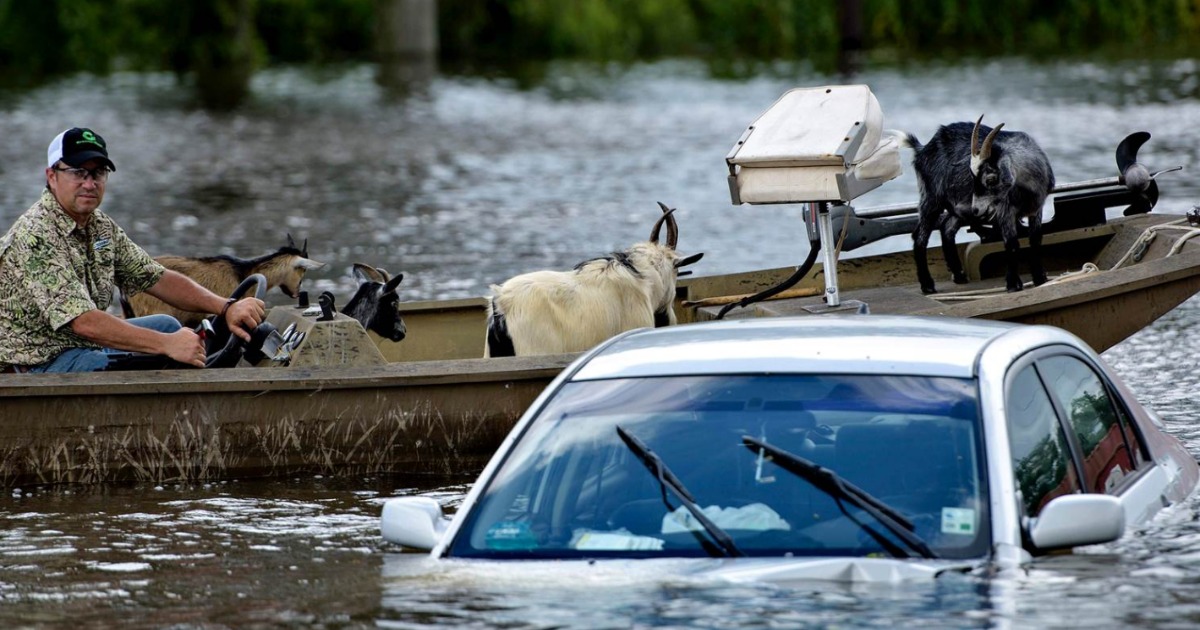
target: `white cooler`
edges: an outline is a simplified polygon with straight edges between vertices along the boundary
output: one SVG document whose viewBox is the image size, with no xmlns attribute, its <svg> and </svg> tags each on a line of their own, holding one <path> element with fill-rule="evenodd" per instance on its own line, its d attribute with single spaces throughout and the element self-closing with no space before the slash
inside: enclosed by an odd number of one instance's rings
<svg viewBox="0 0 1200 630">
<path fill-rule="evenodd" d="M 901 174 L 898 139 L 882 134 L 883 115 L 878 101 L 865 84 L 792 89 L 785 93 L 753 122 L 727 156 L 731 197 L 734 205 L 815 202 L 848 202 Z"/>
</svg>

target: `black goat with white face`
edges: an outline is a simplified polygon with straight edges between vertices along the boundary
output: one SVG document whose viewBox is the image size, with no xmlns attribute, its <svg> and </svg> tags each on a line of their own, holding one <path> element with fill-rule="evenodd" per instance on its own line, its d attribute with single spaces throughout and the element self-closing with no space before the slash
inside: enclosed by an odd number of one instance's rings
<svg viewBox="0 0 1200 630">
<path fill-rule="evenodd" d="M 353 275 L 359 282 L 359 288 L 341 312 L 359 321 L 367 331 L 371 331 L 386 339 L 397 343 L 406 337 L 406 327 L 399 311 L 399 301 L 397 289 L 404 277 L 401 273 L 392 278 L 386 270 L 355 262 L 353 266 Z"/>
<path fill-rule="evenodd" d="M 955 235 L 963 223 L 977 227 L 987 223 L 998 228 L 1004 243 L 1007 263 L 1006 286 L 1008 291 L 1020 291 L 1023 287 L 1018 270 L 1018 222 L 1025 218 L 1029 224 L 1030 268 L 1034 283 L 1039 286 L 1047 280 L 1040 258 L 1042 235 L 1042 206 L 1055 185 L 1055 178 L 1047 156 L 1032 138 L 1024 132 L 1001 131 L 1003 123 L 993 129 L 981 124 L 982 116 L 976 123 L 962 122 L 942 126 L 925 146 L 909 133 L 901 142 L 915 150 L 913 165 L 917 175 L 920 195 L 918 224 L 913 233 L 915 262 L 922 291 L 927 294 L 937 292 L 928 268 L 926 252 L 930 235 L 936 227 L 941 233 L 943 253 L 955 283 L 967 283 L 955 242 Z M 977 139 L 986 135 L 981 145 Z"/>
</svg>

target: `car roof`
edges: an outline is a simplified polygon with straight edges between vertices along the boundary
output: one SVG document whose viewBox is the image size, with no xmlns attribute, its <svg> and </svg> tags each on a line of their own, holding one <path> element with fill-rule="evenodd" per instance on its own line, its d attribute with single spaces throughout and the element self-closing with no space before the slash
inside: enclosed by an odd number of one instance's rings
<svg viewBox="0 0 1200 630">
<path fill-rule="evenodd" d="M 570 381 L 631 377 L 777 372 L 792 373 L 881 373 L 968 378 L 975 376 L 979 354 L 997 338 L 1023 326 L 1019 324 L 963 318 L 867 315 L 831 315 L 730 320 L 682 325 L 653 329 L 641 329 L 616 337 L 583 360 Z"/>
</svg>

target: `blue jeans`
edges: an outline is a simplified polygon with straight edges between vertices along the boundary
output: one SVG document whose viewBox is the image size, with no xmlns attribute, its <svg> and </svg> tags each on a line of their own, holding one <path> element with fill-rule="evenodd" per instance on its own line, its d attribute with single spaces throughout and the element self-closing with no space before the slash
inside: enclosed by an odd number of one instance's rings
<svg viewBox="0 0 1200 630">
<path fill-rule="evenodd" d="M 63 352 L 48 362 L 27 368 L 30 373 L 53 373 L 98 371 L 106 368 L 109 361 L 109 353 L 122 351 L 111 349 L 72 348 Z M 182 327 L 179 321 L 170 315 L 156 314 L 125 320 L 130 324 L 163 333 L 174 333 Z"/>
</svg>

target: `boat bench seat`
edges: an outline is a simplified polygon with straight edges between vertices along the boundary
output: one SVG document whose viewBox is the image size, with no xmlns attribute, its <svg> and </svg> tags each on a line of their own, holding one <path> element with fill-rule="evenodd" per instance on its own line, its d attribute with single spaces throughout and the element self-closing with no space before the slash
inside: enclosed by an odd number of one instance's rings
<svg viewBox="0 0 1200 630">
<path fill-rule="evenodd" d="M 883 114 L 877 100 L 865 84 L 794 89 L 786 92 L 753 123 L 727 156 L 731 197 L 734 204 L 764 204 L 836 201 L 847 202 L 901 174 L 898 140 L 882 132 Z"/>
</svg>

